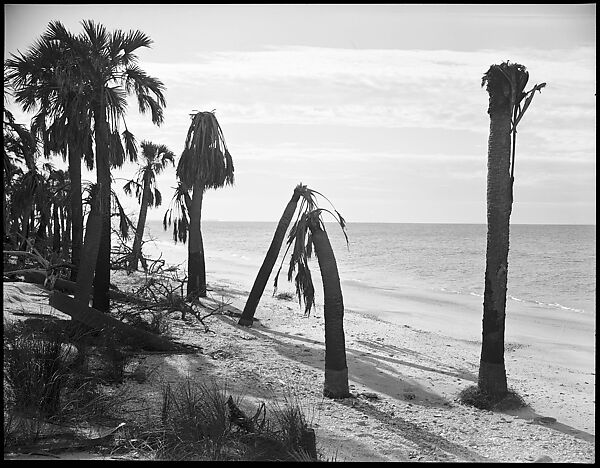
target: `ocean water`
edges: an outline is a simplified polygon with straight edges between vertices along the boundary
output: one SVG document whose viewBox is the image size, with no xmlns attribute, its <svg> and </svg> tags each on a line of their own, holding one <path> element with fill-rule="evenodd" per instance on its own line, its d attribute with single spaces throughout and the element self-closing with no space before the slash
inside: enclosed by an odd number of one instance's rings
<svg viewBox="0 0 600 468">
<path fill-rule="evenodd" d="M 346 227 L 350 242 L 348 247 L 338 225 L 327 222 L 327 229 L 338 264 L 346 308 L 359 310 L 365 306 L 360 297 L 382 297 L 388 305 L 419 293 L 421 298 L 430 293 L 438 299 L 465 295 L 483 301 L 486 237 L 487 225 L 463 224 L 419 224 L 351 223 Z M 596 227 L 587 225 L 511 225 L 508 278 L 508 308 L 521 304 L 571 314 L 595 314 L 596 266 Z M 232 277 L 249 292 L 272 238 L 277 223 L 202 221 L 208 283 L 213 275 L 225 279 Z M 145 251 L 153 257 L 160 255 L 169 263 L 186 267 L 187 245 L 173 243 L 170 231 L 164 232 L 161 221 L 149 221 L 147 231 L 155 240 L 145 245 Z M 293 284 L 287 283 L 287 258 L 279 278 L 280 290 L 294 291 Z M 316 258 L 310 263 L 316 283 L 321 283 Z M 323 291 L 315 284 L 318 304 Z M 272 291 L 272 278 L 266 289 Z"/>
</svg>

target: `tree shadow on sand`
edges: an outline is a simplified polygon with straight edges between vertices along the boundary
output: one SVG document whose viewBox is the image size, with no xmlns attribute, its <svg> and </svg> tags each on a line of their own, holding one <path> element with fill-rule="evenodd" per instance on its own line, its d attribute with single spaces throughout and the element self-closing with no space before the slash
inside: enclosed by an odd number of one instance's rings
<svg viewBox="0 0 600 468">
<path fill-rule="evenodd" d="M 339 404 L 350 407 L 379 422 L 385 425 L 387 430 L 412 443 L 418 447 L 418 454 L 426 456 L 431 456 L 436 461 L 448 461 L 489 462 L 493 460 L 482 456 L 462 446 L 449 441 L 445 438 L 428 431 L 419 425 L 398 416 L 393 416 L 388 413 L 377 408 L 369 402 L 359 399 L 345 399 L 338 400 Z"/>
<path fill-rule="evenodd" d="M 595 435 L 582 430 L 577 429 L 557 421 L 555 418 L 547 416 L 543 416 L 535 412 L 535 410 L 529 406 L 517 409 L 505 410 L 499 412 L 523 419 L 529 420 L 529 424 L 537 424 L 572 436 L 587 442 L 595 443 Z"/>
<path fill-rule="evenodd" d="M 392 364 L 397 364 L 431 372 L 441 373 L 463 379 L 475 381 L 475 376 L 463 370 L 450 371 L 422 365 L 412 362 L 352 348 L 346 348 L 346 352 L 351 363 L 349 367 L 349 377 L 355 382 L 367 386 L 377 392 L 388 395 L 393 398 L 409 400 L 412 404 L 430 407 L 448 408 L 453 404 L 441 396 L 428 390 L 422 385 L 402 375 Z M 322 371 L 324 359 L 324 343 L 296 335 L 276 331 L 263 326 L 259 328 L 250 328 L 244 327 L 244 331 L 257 337 L 270 340 L 275 347 L 276 352 L 290 359 Z M 231 323 L 232 318 L 221 316 L 219 317 Z"/>
</svg>

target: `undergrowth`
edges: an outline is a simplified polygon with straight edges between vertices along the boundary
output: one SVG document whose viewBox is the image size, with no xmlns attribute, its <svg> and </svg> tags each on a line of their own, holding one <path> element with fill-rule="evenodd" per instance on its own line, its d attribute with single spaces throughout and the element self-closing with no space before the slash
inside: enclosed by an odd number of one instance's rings
<svg viewBox="0 0 600 468">
<path fill-rule="evenodd" d="M 307 426 L 306 417 L 301 408 L 288 399 L 283 403 L 268 407 L 263 402 L 255 409 L 240 396 L 233 397 L 225 384 L 220 384 L 215 381 L 209 383 L 193 381 L 188 379 L 175 385 L 168 384 L 163 389 L 162 398 L 161 425 L 151 430 L 142 429 L 128 437 L 129 442 L 124 444 L 123 449 L 137 451 L 146 459 L 177 461 L 192 460 L 237 461 L 317 461 L 314 431 Z M 137 442 L 132 445 L 132 438 Z"/>
<path fill-rule="evenodd" d="M 466 405 L 485 410 L 494 411 L 504 411 L 522 408 L 527 406 L 527 404 L 522 397 L 513 390 L 509 389 L 505 395 L 499 399 L 481 390 L 477 385 L 473 385 L 466 388 L 461 391 L 458 396 L 458 401 Z"/>
</svg>

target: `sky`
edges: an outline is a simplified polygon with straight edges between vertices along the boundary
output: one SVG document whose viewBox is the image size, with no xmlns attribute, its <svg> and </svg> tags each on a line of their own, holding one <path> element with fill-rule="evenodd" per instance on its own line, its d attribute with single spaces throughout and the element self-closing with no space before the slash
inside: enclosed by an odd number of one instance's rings
<svg viewBox="0 0 600 468">
<path fill-rule="evenodd" d="M 537 83 L 548 83 L 541 93 L 537 93 L 518 127 L 512 224 L 596 224 L 596 4 L 477 5 L 409 4 L 153 5 L 5 4 L 4 59 L 12 53 L 25 52 L 44 33 L 50 21 L 60 20 L 74 35 L 82 32 L 81 20 L 91 19 L 110 30 L 141 30 L 154 41 L 151 48 L 138 51 L 139 66 L 166 85 L 165 123 L 156 127 L 131 99 L 126 124 L 138 139 L 166 145 L 180 158 L 193 111 L 215 111 L 235 165 L 235 185 L 205 192 L 203 219 L 229 221 L 278 221 L 296 185 L 301 182 L 326 195 L 348 222 L 486 223 L 487 146 L 489 133 L 488 96 L 480 81 L 490 66 L 509 60 L 526 66 L 530 75 L 527 90 Z M 170 168 L 157 178 L 164 205 L 149 211 L 147 219 L 162 219 L 176 184 L 175 168 Z M 135 163 L 113 171 L 117 190 L 136 173 Z M 135 199 L 121 195 L 121 202 L 136 217 L 138 205 Z M 31 116 L 8 104 L 19 122 L 28 124 Z M 95 181 L 95 172 L 85 172 L 84 179 Z"/>
</svg>

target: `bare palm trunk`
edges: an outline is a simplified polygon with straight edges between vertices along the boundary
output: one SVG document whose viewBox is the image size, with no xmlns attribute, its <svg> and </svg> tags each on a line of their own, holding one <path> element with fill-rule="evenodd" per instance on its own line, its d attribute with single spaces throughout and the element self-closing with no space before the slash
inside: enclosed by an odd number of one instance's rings
<svg viewBox="0 0 600 468">
<path fill-rule="evenodd" d="M 324 298 L 325 344 L 325 377 L 323 395 L 330 398 L 344 398 L 350 395 L 348 384 L 348 372 L 345 348 L 345 338 L 343 326 L 344 307 L 341 286 L 336 261 L 327 233 L 314 223 L 309 226 L 310 228 L 323 282 Z"/>
<path fill-rule="evenodd" d="M 83 302 L 89 306 L 89 300 L 92 289 L 98 254 L 101 241 L 100 233 L 102 228 L 103 218 L 103 207 L 101 204 L 100 193 L 96 193 L 92 200 L 90 212 L 86 224 L 85 241 L 82 246 L 82 257 L 77 276 L 75 299 Z"/>
<path fill-rule="evenodd" d="M 142 240 L 145 226 L 150 195 L 150 184 L 147 176 L 145 177 L 139 217 L 132 250 L 132 256 L 129 269 L 134 271 L 138 269 L 139 260 L 142 254 Z"/>
<path fill-rule="evenodd" d="M 99 115 L 95 115 L 96 155 L 97 182 L 100 186 L 100 201 L 102 208 L 102 214 L 103 220 L 100 232 L 100 243 L 96 265 L 96 270 L 94 280 L 94 291 L 93 308 L 106 313 L 110 307 L 110 302 L 108 293 L 110 284 L 110 262 L 111 240 L 111 211 L 110 206 L 111 188 L 110 165 L 108 150 L 108 125 L 105 119 L 104 105 L 101 105 Z"/>
<path fill-rule="evenodd" d="M 81 256 L 81 251 L 83 243 L 83 216 L 81 186 L 81 157 L 79 152 L 69 146 L 68 154 L 69 164 L 68 170 L 70 181 L 71 227 L 71 262 L 76 268 L 71 270 L 71 280 L 75 282 L 77 275 L 77 268 L 79 267 Z"/>
<path fill-rule="evenodd" d="M 189 228 L 188 257 L 188 279 L 187 292 L 188 296 L 196 295 L 199 297 L 206 297 L 206 284 L 205 261 L 202 236 L 201 231 L 201 214 L 204 189 L 200 183 L 196 183 L 193 188 L 193 192 L 189 214 L 190 223 Z"/>
<path fill-rule="evenodd" d="M 264 260 L 260 268 L 246 303 L 238 324 L 245 326 L 252 326 L 254 314 L 277 259 L 288 228 L 296 209 L 297 203 L 300 197 L 300 188 L 296 187 L 292 197 L 288 203 L 281 217 Z"/>
<path fill-rule="evenodd" d="M 59 214 L 59 210 L 56 202 L 53 206 L 53 231 L 52 248 L 53 252 L 58 253 L 60 252 L 61 244 L 61 230 Z"/>
<path fill-rule="evenodd" d="M 482 343 L 478 383 L 479 389 L 497 399 L 507 394 L 507 386 L 504 354 L 505 316 L 507 285 L 509 238 L 509 226 L 512 203 L 510 169 L 511 141 L 511 112 L 507 81 L 496 80 L 495 84 L 499 89 L 490 89 L 490 106 L 488 112 L 490 116 L 490 131 L 488 145 L 487 212 L 487 221 L 488 225 L 487 238 Z"/>
</svg>

